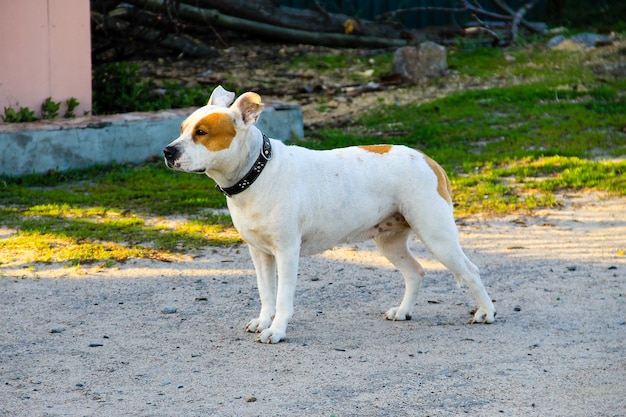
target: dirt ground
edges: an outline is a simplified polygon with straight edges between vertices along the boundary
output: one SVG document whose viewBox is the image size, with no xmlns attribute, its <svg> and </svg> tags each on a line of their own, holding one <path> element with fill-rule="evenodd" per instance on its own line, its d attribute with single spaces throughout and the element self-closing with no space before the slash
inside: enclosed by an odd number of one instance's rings
<svg viewBox="0 0 626 417">
<path fill-rule="evenodd" d="M 587 194 L 565 195 L 563 209 L 540 211 L 531 216 L 462 219 L 458 224 L 466 252 L 481 269 L 483 280 L 499 312 L 493 325 L 471 325 L 469 311 L 477 306 L 466 287 L 457 288 L 451 275 L 416 242 L 411 245 L 428 272 L 412 322 L 388 322 L 382 313 L 399 302 L 404 284 L 399 274 L 369 243 L 342 247 L 302 260 L 294 314 L 285 342 L 264 346 L 243 330 L 245 323 L 258 314 L 259 305 L 253 268 L 245 246 L 207 250 L 195 258 L 173 263 L 139 260 L 113 268 L 3 265 L 0 269 L 0 416 L 356 416 L 625 416 L 626 264 L 626 199 Z"/>
</svg>

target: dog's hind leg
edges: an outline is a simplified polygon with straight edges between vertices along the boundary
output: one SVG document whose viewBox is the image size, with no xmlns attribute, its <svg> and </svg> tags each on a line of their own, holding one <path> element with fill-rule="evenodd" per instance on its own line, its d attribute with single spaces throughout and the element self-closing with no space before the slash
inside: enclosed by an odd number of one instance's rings
<svg viewBox="0 0 626 417">
<path fill-rule="evenodd" d="M 478 302 L 479 307 L 474 315 L 472 323 L 492 323 L 495 319 L 495 308 L 481 280 L 478 269 L 468 258 L 460 245 L 457 228 L 452 215 L 444 210 L 431 210 L 426 217 L 424 213 L 419 213 L 420 218 L 429 218 L 429 222 L 411 222 L 412 216 L 405 214 L 407 221 L 413 225 L 419 224 L 419 228 L 414 228 L 415 232 L 429 250 L 441 263 L 453 273 L 458 283 L 465 283 Z"/>
<path fill-rule="evenodd" d="M 257 282 L 261 305 L 261 309 L 258 319 L 253 319 L 247 324 L 245 329 L 249 332 L 260 332 L 270 327 L 275 314 L 276 308 L 276 261 L 274 256 L 263 252 L 250 245 L 249 250 L 254 264 L 257 277 Z"/>
<path fill-rule="evenodd" d="M 382 254 L 395 266 L 396 266 L 403 276 L 405 281 L 405 292 L 401 303 L 399 307 L 392 308 L 385 313 L 385 318 L 392 320 L 411 320 L 412 312 L 414 306 L 423 280 L 424 270 L 408 248 L 407 243 L 411 230 L 407 229 L 402 231 L 387 233 L 378 236 L 374 240 Z"/>
</svg>

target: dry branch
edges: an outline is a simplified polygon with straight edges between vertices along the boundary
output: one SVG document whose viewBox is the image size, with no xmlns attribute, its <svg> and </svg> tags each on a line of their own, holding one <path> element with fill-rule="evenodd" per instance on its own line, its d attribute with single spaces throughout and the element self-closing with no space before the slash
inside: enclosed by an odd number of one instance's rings
<svg viewBox="0 0 626 417">
<path fill-rule="evenodd" d="M 194 56 L 201 56 L 206 57 L 217 56 L 217 51 L 198 40 L 188 35 L 184 34 L 177 35 L 169 33 L 165 34 L 159 30 L 143 26 L 133 25 L 129 22 L 124 20 L 100 14 L 92 11 L 91 16 L 92 21 L 97 24 L 103 26 L 112 31 L 131 37 L 135 37 L 150 42 L 158 42 L 168 48 Z"/>
</svg>

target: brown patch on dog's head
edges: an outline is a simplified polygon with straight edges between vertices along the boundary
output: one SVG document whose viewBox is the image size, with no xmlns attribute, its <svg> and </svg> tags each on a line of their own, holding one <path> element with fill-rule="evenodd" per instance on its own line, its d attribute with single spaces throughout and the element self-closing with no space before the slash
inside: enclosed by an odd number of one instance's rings
<svg viewBox="0 0 626 417">
<path fill-rule="evenodd" d="M 210 151 L 217 151 L 229 148 L 233 139 L 236 135 L 236 131 L 234 122 L 231 116 L 224 113 L 216 112 L 208 115 L 198 121 L 191 132 L 192 138 L 195 143 L 202 144 Z"/>
<path fill-rule="evenodd" d="M 431 169 L 435 174 L 437 178 L 438 183 L 437 190 L 440 196 L 451 205 L 452 204 L 451 191 L 451 185 L 448 177 L 443 168 L 435 161 L 423 153 L 425 160 Z"/>
<path fill-rule="evenodd" d="M 380 154 L 384 154 L 390 151 L 392 147 L 392 145 L 365 145 L 359 147 L 369 152 Z"/>
</svg>

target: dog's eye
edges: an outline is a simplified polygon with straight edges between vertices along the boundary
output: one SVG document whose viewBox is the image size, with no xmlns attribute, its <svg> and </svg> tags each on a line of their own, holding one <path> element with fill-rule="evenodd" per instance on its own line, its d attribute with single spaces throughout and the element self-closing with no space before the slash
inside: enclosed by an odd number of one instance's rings
<svg viewBox="0 0 626 417">
<path fill-rule="evenodd" d="M 196 136 L 203 136 L 207 134 L 206 132 L 200 129 L 197 129 L 195 133 Z"/>
</svg>

